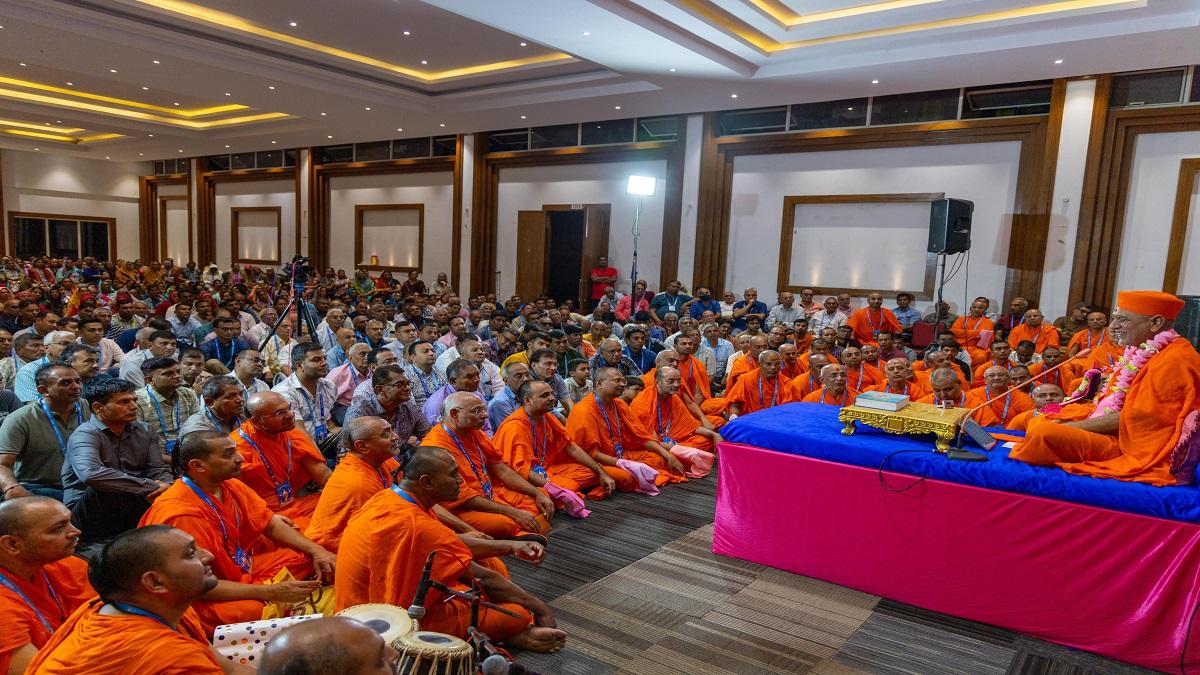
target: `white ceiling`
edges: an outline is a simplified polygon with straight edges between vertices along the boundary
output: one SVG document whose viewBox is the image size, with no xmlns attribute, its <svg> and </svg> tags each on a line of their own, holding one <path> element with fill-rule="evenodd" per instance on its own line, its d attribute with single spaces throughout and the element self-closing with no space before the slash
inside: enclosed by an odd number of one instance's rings
<svg viewBox="0 0 1200 675">
<path fill-rule="evenodd" d="M 0 146 L 122 160 L 153 159 L 508 128 L 568 122 L 780 104 L 1200 63 L 1200 0 L 553 0 L 98 0 L 0 0 Z M 120 133 L 118 138 L 77 143 L 6 133 L 4 129 L 74 138 Z M 237 110 L 201 110 L 233 104 Z"/>
</svg>

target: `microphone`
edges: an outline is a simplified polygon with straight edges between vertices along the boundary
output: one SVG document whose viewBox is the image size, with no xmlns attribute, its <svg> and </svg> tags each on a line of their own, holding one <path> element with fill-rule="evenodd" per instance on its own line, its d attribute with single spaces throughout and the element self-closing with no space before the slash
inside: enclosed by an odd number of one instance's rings
<svg viewBox="0 0 1200 675">
<path fill-rule="evenodd" d="M 431 577 L 432 565 L 437 551 L 431 551 L 426 560 L 415 596 L 407 611 L 408 616 L 418 623 L 425 616 L 425 609 L 424 605 L 427 594 L 431 586 Z"/>
</svg>

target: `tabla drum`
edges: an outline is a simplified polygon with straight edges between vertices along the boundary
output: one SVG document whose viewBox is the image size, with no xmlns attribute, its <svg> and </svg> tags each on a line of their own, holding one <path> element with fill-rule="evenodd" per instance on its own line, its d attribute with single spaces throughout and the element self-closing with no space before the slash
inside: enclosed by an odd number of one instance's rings
<svg viewBox="0 0 1200 675">
<path fill-rule="evenodd" d="M 355 619 L 365 624 L 381 636 L 386 643 L 399 650 L 399 641 L 405 636 L 413 632 L 414 624 L 412 620 L 404 609 L 393 605 L 372 603 L 356 605 L 338 612 L 336 616 L 343 616 Z"/>
<path fill-rule="evenodd" d="M 476 668 L 474 651 L 468 642 L 454 636 L 427 631 L 416 631 L 404 636 L 392 646 L 401 653 L 399 673 L 403 675 L 474 675 Z"/>
</svg>

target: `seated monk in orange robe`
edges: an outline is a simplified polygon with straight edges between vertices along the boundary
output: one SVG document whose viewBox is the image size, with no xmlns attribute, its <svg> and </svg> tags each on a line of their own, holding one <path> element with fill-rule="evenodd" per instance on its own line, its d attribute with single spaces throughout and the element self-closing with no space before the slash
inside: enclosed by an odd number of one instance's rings
<svg viewBox="0 0 1200 675">
<path fill-rule="evenodd" d="M 854 311 L 844 323 L 853 330 L 853 338 L 860 344 L 874 341 L 880 332 L 900 332 L 902 327 L 892 311 L 883 307 L 883 295 L 879 293 L 870 293 L 868 297 L 868 306 Z"/>
<path fill-rule="evenodd" d="M 991 343 L 989 354 L 990 357 L 976 364 L 971 382 L 974 384 L 979 384 L 984 382 L 984 373 L 990 368 L 994 366 L 1002 366 L 1009 369 L 1013 364 L 1009 357 L 1012 351 L 1012 347 L 1005 340 L 997 339 Z"/>
<path fill-rule="evenodd" d="M 993 321 L 985 315 L 989 304 L 987 300 L 982 298 L 978 298 L 971 304 L 969 313 L 956 318 L 950 329 L 959 345 L 969 355 L 973 369 L 977 368 L 991 356 L 995 358 L 990 347 L 992 341 L 987 341 L 988 347 L 983 347 L 979 344 L 981 336 L 985 334 L 995 336 L 995 326 Z"/>
<path fill-rule="evenodd" d="M 242 481 L 264 500 L 272 511 L 288 517 L 302 530 L 308 526 L 319 497 L 318 493 L 299 496 L 300 490 L 311 482 L 319 488 L 324 486 L 331 472 L 322 455 L 306 432 L 297 428 L 294 416 L 289 416 L 290 408 L 286 399 L 276 392 L 260 392 L 250 396 L 246 404 L 251 416 L 231 435 L 243 460 Z"/>
<path fill-rule="evenodd" d="M 493 442 L 505 463 L 536 487 L 544 488 L 547 482 L 574 493 L 586 493 L 592 499 L 603 499 L 621 485 L 628 491 L 636 488 L 637 482 L 633 476 L 616 466 L 616 458 L 600 453 L 594 458 L 573 442 L 567 431 L 554 415 L 550 414 L 556 403 L 552 386 L 542 381 L 527 381 L 520 386 L 517 396 L 522 405 L 497 427 Z"/>
<path fill-rule="evenodd" d="M 809 367 L 803 372 L 802 376 L 791 380 L 787 386 L 791 390 L 790 394 L 793 401 L 801 401 L 810 394 L 823 386 L 820 379 L 820 370 L 831 362 L 827 356 L 820 354 L 813 354 L 809 362 Z"/>
<path fill-rule="evenodd" d="M 717 424 L 712 421 L 714 419 L 723 425 L 725 421 L 723 414 L 727 407 L 724 399 L 717 399 L 718 406 L 710 404 L 709 409 L 717 413 L 710 419 L 697 403 L 694 397 L 681 389 L 679 395 L 681 401 L 692 416 L 703 426 L 711 430 L 716 428 Z M 655 367 L 642 375 L 643 390 L 654 388 L 657 369 L 663 367 L 680 368 L 681 358 L 679 353 L 672 349 L 666 349 L 656 354 Z M 676 340 L 683 339 L 685 344 L 689 343 L 689 339 L 681 335 Z M 628 401 L 631 406 L 633 401 Z"/>
<path fill-rule="evenodd" d="M 1090 354 L 1076 363 L 1076 369 L 1082 372 L 1091 368 L 1104 369 L 1113 367 L 1118 359 L 1124 354 L 1124 349 L 1115 343 L 1108 328 L 1108 318 L 1104 312 L 1094 311 L 1087 315 L 1087 329 L 1076 332 L 1069 341 L 1066 350 L 1067 358 L 1073 357 L 1083 349 L 1090 349 Z"/>
<path fill-rule="evenodd" d="M 839 359 L 833 356 L 831 350 L 830 343 L 822 339 L 818 338 L 813 340 L 810 344 L 809 350 L 798 357 L 797 362 L 802 371 L 807 372 L 813 369 L 811 362 L 812 358 L 816 356 L 822 356 L 825 360 L 825 365 L 832 363 L 840 363 Z M 818 371 L 818 380 L 820 367 L 815 369 Z"/>
<path fill-rule="evenodd" d="M 422 440 L 422 445 L 444 448 L 457 462 L 464 480 L 459 499 L 444 505 L 449 511 L 479 531 L 498 539 L 525 538 L 532 534 L 540 542 L 551 529 L 550 521 L 555 511 L 553 500 L 504 463 L 501 455 L 482 430 L 487 418 L 486 403 L 473 392 L 457 392 L 446 398 L 440 423 L 432 427 Z"/>
<path fill-rule="evenodd" d="M 735 360 L 729 371 L 726 382 L 726 392 L 730 391 L 736 384 L 737 380 L 743 375 L 759 368 L 758 359 L 762 352 L 767 351 L 769 344 L 764 336 L 760 335 L 751 337 L 749 341 L 749 349 L 743 357 Z"/>
<path fill-rule="evenodd" d="M 1029 395 L 1020 390 L 1007 391 L 1013 387 L 1013 380 L 1008 368 L 1004 366 L 994 366 L 986 370 L 984 375 L 985 387 L 978 393 L 986 402 L 998 396 L 1002 397 L 988 403 L 987 409 L 990 409 L 1001 425 L 1007 427 L 1020 414 L 1034 410 L 1035 406 Z"/>
<path fill-rule="evenodd" d="M 670 482 L 685 482 L 686 478 L 683 464 L 663 447 L 655 436 L 639 422 L 621 396 L 626 386 L 625 379 L 617 369 L 600 367 L 593 375 L 594 391 L 579 402 L 567 420 L 566 431 L 579 447 L 594 458 L 604 455 L 645 464 L 659 472 L 655 483 L 660 486 Z M 613 476 L 621 490 L 636 488 L 636 480 L 631 485 Z"/>
<path fill-rule="evenodd" d="M 790 381 L 795 379 L 806 373 L 806 369 L 802 368 L 799 362 L 799 353 L 796 346 L 791 343 L 784 343 L 777 350 L 781 357 L 781 374 Z"/>
<path fill-rule="evenodd" d="M 884 370 L 885 381 L 868 390 L 894 394 L 902 394 L 908 396 L 911 401 L 916 401 L 931 393 L 926 387 L 923 381 L 914 377 L 907 359 L 902 357 L 890 359 L 885 365 Z"/>
<path fill-rule="evenodd" d="M 1042 355 L 1042 361 L 1029 365 L 1029 370 L 1035 383 L 1053 383 L 1066 391 L 1069 385 L 1081 377 L 1083 373 L 1078 364 L 1087 362 L 1087 357 L 1081 357 L 1078 361 L 1069 363 L 1055 370 L 1050 370 L 1068 360 L 1061 348 L 1051 346 L 1046 348 Z"/>
<path fill-rule="evenodd" d="M 186 435 L 173 456 L 176 471 L 182 475 L 151 506 L 141 519 L 140 526 L 167 524 L 190 535 L 199 547 L 212 552 L 211 569 L 220 582 L 193 605 L 209 634 L 218 625 L 260 620 L 267 602 L 300 602 L 321 586 L 321 580 L 267 583 L 284 567 L 298 580 L 307 579 L 315 574 L 325 581 L 332 580 L 334 555 L 308 539 L 283 516 L 272 512 L 258 495 L 238 479 L 243 461 L 231 438 L 218 432 L 198 431 Z M 262 546 L 264 538 L 273 546 Z"/>
<path fill-rule="evenodd" d="M 1085 418 L 1068 421 L 1068 410 L 1046 416 L 1029 428 L 1025 441 L 1013 449 L 1009 457 L 1037 465 L 1056 465 L 1072 473 L 1147 483 L 1158 486 L 1192 484 L 1200 443 L 1200 354 L 1173 330 L 1174 321 L 1185 303 L 1173 295 L 1156 291 L 1119 292 L 1110 331 L 1120 347 L 1136 347 L 1126 368 L 1124 356 L 1119 368 L 1109 373 L 1109 379 L 1093 412 Z"/>
<path fill-rule="evenodd" d="M 971 409 L 981 405 L 987 400 L 978 393 L 964 389 L 957 373 L 951 369 L 942 367 L 931 371 L 929 380 L 932 393 L 918 400 L 917 402 L 938 405 L 949 404 L 950 407 Z M 991 410 L 985 406 L 971 415 L 974 420 L 984 426 L 999 426 L 999 420 Z"/>
<path fill-rule="evenodd" d="M 759 358 L 759 368 L 748 373 L 738 381 L 726 395 L 726 399 L 729 403 L 731 415 L 749 414 L 757 411 L 795 401 L 793 388 L 789 386 L 789 381 L 780 375 L 782 359 L 776 351 L 763 351 Z"/>
<path fill-rule="evenodd" d="M 1010 345 L 1015 349 L 1021 341 L 1029 341 L 1034 343 L 1034 352 L 1040 355 L 1047 346 L 1060 346 L 1060 338 L 1057 328 L 1049 324 L 1045 324 L 1042 313 L 1036 309 L 1030 309 L 1025 312 L 1025 319 L 1023 323 L 1016 326 L 1009 332 L 1008 340 Z"/>
<path fill-rule="evenodd" d="M 4 629 L 0 633 L 0 673 L 22 672 L 36 653 L 77 607 L 96 595 L 87 578 L 87 562 L 73 555 L 80 531 L 71 524 L 71 511 L 58 501 L 49 497 L 30 496 L 0 501 L 0 615 L 4 620 Z"/>
<path fill-rule="evenodd" d="M 720 437 L 717 433 L 706 428 L 697 422 L 680 398 L 681 377 L 678 369 L 663 365 L 656 370 L 653 386 L 646 387 L 629 408 L 644 427 L 651 430 L 663 446 L 667 448 L 686 468 L 688 476 L 694 478 L 704 477 L 711 469 L 713 461 L 713 452 Z"/>
<path fill-rule="evenodd" d="M 1064 392 L 1057 384 L 1047 383 L 1034 386 L 1031 398 L 1035 407 L 1016 416 L 1005 426 L 1008 430 L 1026 431 L 1031 423 L 1042 416 L 1042 411 L 1047 405 L 1061 403 L 1065 397 Z"/>
<path fill-rule="evenodd" d="M 822 387 L 808 394 L 802 401 L 808 403 L 819 403 L 841 407 L 853 404 L 854 399 L 858 392 L 847 386 L 847 367 L 840 364 L 828 364 L 821 369 L 821 375 Z"/>
<path fill-rule="evenodd" d="M 459 464 L 445 449 L 423 446 L 416 449 L 407 463 L 405 478 L 399 485 L 376 494 L 353 516 L 344 533 L 337 560 L 335 590 L 336 610 L 367 603 L 382 603 L 404 608 L 413 602 L 428 554 L 435 551 L 430 578 L 462 592 L 470 589 L 474 579 L 480 581 L 485 598 L 517 616 L 513 616 L 485 607 L 480 607 L 478 628 L 492 639 L 516 648 L 542 652 L 559 651 L 566 639 L 546 605 L 499 574 L 473 562 L 487 552 L 471 550 L 429 512 L 432 505 L 461 503 Z M 420 621 L 420 629 L 466 638 L 470 619 L 470 604 L 431 587 L 425 601 L 426 614 Z M 491 544 L 491 555 L 512 554 L 535 563 L 541 561 L 542 547 L 532 542 L 502 542 L 479 540 L 481 545 Z"/>
<path fill-rule="evenodd" d="M 860 392 L 874 386 L 884 379 L 882 374 L 869 366 L 862 365 L 862 352 L 858 347 L 848 346 L 842 350 L 841 361 L 845 368 L 848 388 L 856 392 Z"/>
<path fill-rule="evenodd" d="M 679 360 L 677 367 L 680 371 L 682 380 L 681 394 L 685 403 L 690 408 L 693 403 L 697 405 L 701 414 L 698 418 L 702 425 L 711 430 L 719 429 L 726 421 L 724 415 L 727 409 L 727 404 L 723 397 L 713 398 L 710 378 L 706 367 L 695 355 L 700 345 L 700 332 L 694 328 L 685 328 L 675 340 L 674 348 Z"/>
<path fill-rule="evenodd" d="M 933 371 L 939 368 L 949 368 L 956 374 L 961 388 L 968 391 L 971 387 L 970 383 L 965 376 L 955 358 L 944 349 L 930 349 L 922 360 L 912 363 L 911 367 L 916 377 L 922 380 L 923 385 L 932 392 L 933 388 L 930 383 L 930 376 Z"/>
<path fill-rule="evenodd" d="M 208 642 L 211 632 L 203 627 L 190 605 L 219 584 L 208 566 L 213 556 L 184 532 L 164 524 L 125 531 L 106 545 L 93 561 L 89 578 L 99 596 L 79 606 L 39 651 L 25 672 L 40 675 L 167 673 L 218 675 L 239 668 L 217 654 Z"/>
</svg>

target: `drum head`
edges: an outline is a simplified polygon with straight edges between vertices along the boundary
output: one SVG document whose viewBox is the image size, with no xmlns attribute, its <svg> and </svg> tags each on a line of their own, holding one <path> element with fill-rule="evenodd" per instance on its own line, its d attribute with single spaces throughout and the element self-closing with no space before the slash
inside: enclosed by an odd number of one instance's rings
<svg viewBox="0 0 1200 675">
<path fill-rule="evenodd" d="M 418 631 L 405 635 L 401 640 L 401 645 L 396 645 L 398 649 L 403 647 L 426 653 L 447 653 L 470 652 L 470 646 L 467 642 L 454 636 L 428 631 Z"/>
<path fill-rule="evenodd" d="M 405 610 L 395 606 L 384 604 L 363 604 L 350 607 L 337 613 L 338 616 L 344 616 L 355 619 L 365 624 L 381 636 L 386 643 L 391 644 L 412 632 L 413 622 Z"/>
</svg>

